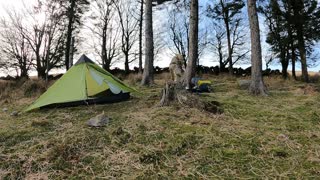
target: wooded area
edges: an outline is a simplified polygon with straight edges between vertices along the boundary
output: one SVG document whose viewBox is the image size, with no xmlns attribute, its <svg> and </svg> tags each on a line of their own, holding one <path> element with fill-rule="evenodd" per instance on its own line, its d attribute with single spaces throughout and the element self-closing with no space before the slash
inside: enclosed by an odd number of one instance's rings
<svg viewBox="0 0 320 180">
<path fill-rule="evenodd" d="M 292 76 L 296 79 L 296 69 L 297 63 L 301 63 L 302 76 L 301 81 L 309 82 L 308 67 L 317 63 L 317 57 L 313 47 L 319 42 L 319 6 L 316 0 L 308 1 L 303 0 L 281 1 L 272 0 L 253 2 L 240 0 L 232 1 L 224 0 L 206 1 L 199 15 L 199 3 L 185 0 L 165 1 L 146 1 L 82 0 L 78 1 L 72 0 L 65 1 L 55 0 L 43 1 L 39 0 L 32 8 L 20 9 L 8 9 L 5 16 L 1 18 L 1 69 L 16 69 L 18 77 L 28 77 L 31 71 L 37 71 L 38 77 L 45 79 L 52 69 L 61 68 L 69 69 L 73 62 L 74 55 L 82 52 L 78 51 L 79 46 L 90 47 L 92 53 L 97 54 L 97 60 L 108 71 L 114 63 L 123 63 L 125 72 L 129 73 L 131 64 L 138 61 L 139 71 L 145 70 L 141 84 L 145 85 L 152 84 L 154 64 L 154 60 L 160 52 L 169 50 L 175 54 L 182 54 L 187 65 L 186 78 L 188 82 L 195 74 L 196 66 L 200 65 L 199 60 L 204 53 L 213 53 L 212 60 L 218 62 L 220 71 L 224 72 L 228 71 L 230 75 L 234 74 L 233 66 L 250 62 L 250 53 L 253 74 L 260 74 L 262 64 L 258 63 L 255 69 L 254 62 L 261 61 L 263 57 L 259 51 L 255 56 L 255 48 L 262 44 L 257 40 L 262 38 L 260 34 L 253 33 L 261 30 L 257 26 L 266 25 L 267 30 L 266 41 L 271 47 L 264 56 L 264 60 L 267 66 L 272 62 L 281 63 L 283 79 L 288 77 L 288 65 L 291 64 L 292 70 Z M 157 12 L 167 7 L 168 19 L 163 21 L 168 27 L 161 34 L 153 24 L 152 11 Z M 266 22 L 256 22 L 258 18 L 253 18 L 250 8 L 255 9 L 264 18 Z M 249 29 L 256 40 L 251 39 L 251 49 L 246 41 L 249 37 Z M 84 28 L 87 35 L 83 36 Z M 257 7 L 250 6 L 251 2 Z M 199 27 L 199 30 L 192 27 Z M 154 27 L 157 34 L 154 34 Z M 248 13 L 244 10 L 248 8 Z"/>
</svg>

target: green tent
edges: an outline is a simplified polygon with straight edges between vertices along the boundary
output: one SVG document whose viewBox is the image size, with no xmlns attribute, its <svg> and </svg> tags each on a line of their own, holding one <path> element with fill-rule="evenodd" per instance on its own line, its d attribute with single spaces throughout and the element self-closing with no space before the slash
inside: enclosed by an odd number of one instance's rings
<svg viewBox="0 0 320 180">
<path fill-rule="evenodd" d="M 73 67 L 71 68 L 56 82 L 43 94 L 30 106 L 24 110 L 25 112 L 37 109 L 44 107 L 59 107 L 72 106 L 84 104 L 93 104 L 114 102 L 118 102 L 130 98 L 130 92 L 134 92 L 135 90 L 127 86 L 122 82 L 110 73 L 100 67 L 84 55 L 83 55 Z"/>
</svg>

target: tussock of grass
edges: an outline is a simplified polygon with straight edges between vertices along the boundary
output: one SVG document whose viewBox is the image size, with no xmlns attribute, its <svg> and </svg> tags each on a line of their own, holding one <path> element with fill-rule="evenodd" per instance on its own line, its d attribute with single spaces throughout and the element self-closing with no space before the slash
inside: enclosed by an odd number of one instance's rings
<svg viewBox="0 0 320 180">
<path fill-rule="evenodd" d="M 38 96 L 45 92 L 47 88 L 47 84 L 42 80 L 32 80 L 24 82 L 22 86 L 21 87 L 24 91 L 24 96 L 27 97 Z"/>
<path fill-rule="evenodd" d="M 49 87 L 53 82 L 46 83 L 44 80 L 31 80 L 21 79 L 14 82 L 10 81 L 0 81 L 0 105 L 5 104 L 12 104 L 20 106 L 33 101 L 27 98 L 30 98 L 34 99 L 38 97 L 42 94 L 42 93 L 46 91 L 47 87 Z M 27 103 L 26 100 L 30 100 Z"/>
<path fill-rule="evenodd" d="M 131 73 L 131 75 L 130 73 L 126 79 L 126 81 L 127 81 L 129 85 L 135 85 L 140 83 L 142 79 L 142 74 L 140 73 Z"/>
<path fill-rule="evenodd" d="M 0 179 L 15 179 L 36 178 L 63 179 L 67 178 L 80 179 L 104 178 L 109 179 L 176 179 L 180 178 L 199 179 L 221 179 L 233 177 L 262 179 L 267 178 L 317 178 L 320 174 L 320 158 L 319 153 L 320 145 L 320 115 L 319 111 L 320 101 L 319 84 L 307 85 L 299 82 L 285 81 L 279 78 L 265 78 L 270 93 L 269 97 L 251 97 L 247 91 L 239 89 L 236 78 L 213 76 L 207 76 L 213 83 L 214 93 L 201 94 L 200 97 L 207 101 L 219 101 L 224 110 L 223 114 L 215 115 L 195 109 L 176 106 L 158 108 L 154 106 L 160 100 L 160 91 L 163 86 L 164 80 L 158 76 L 155 85 L 150 88 L 136 87 L 142 92 L 144 96 L 135 97 L 128 101 L 120 103 L 46 110 L 24 114 L 14 118 L 8 114 L 12 111 L 21 109 L 37 97 L 38 92 L 31 93 L 29 98 L 25 96 L 24 92 L 17 93 L 10 103 L 2 102 L 0 107 L 8 107 L 9 113 L 0 111 Z M 97 129 L 93 129 L 86 126 L 86 120 L 102 112 L 112 118 L 107 127 Z M 23 101 L 17 99 L 23 97 Z"/>
</svg>

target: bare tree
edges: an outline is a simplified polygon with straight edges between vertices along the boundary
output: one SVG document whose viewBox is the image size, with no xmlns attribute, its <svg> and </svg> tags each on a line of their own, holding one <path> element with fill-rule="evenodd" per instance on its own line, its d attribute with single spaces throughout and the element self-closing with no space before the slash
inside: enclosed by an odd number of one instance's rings
<svg viewBox="0 0 320 180">
<path fill-rule="evenodd" d="M 81 19 L 84 13 L 87 9 L 90 3 L 90 1 L 86 0 L 52 0 L 50 1 L 58 3 L 61 5 L 60 10 L 60 15 L 64 16 L 65 19 L 66 17 L 67 27 L 66 33 L 65 52 L 65 61 L 66 69 L 68 70 L 72 65 L 72 59 L 69 59 L 72 57 L 74 46 L 72 42 L 74 38 L 77 31 L 82 24 L 82 20 Z"/>
<path fill-rule="evenodd" d="M 35 67 L 38 73 L 38 77 L 45 79 L 48 75 L 49 71 L 54 68 L 60 67 L 63 65 L 61 60 L 64 54 L 64 50 L 63 45 L 65 41 L 64 32 L 65 28 L 59 24 L 60 20 L 60 16 L 56 13 L 59 8 L 58 4 L 53 4 L 49 3 L 47 4 L 39 2 L 33 9 L 25 11 L 23 15 L 16 12 L 9 14 L 10 20 L 21 36 L 28 44 L 31 48 L 33 52 L 35 59 Z M 26 16 L 30 18 L 24 21 L 21 20 L 21 16 Z"/>
<path fill-rule="evenodd" d="M 186 66 L 189 41 L 189 22 L 186 15 L 178 9 L 174 9 L 173 11 L 169 13 L 169 18 L 168 22 L 169 28 L 169 36 L 170 40 L 173 45 L 172 47 L 173 47 L 172 51 L 174 52 L 182 55 L 184 59 L 184 61 Z"/>
<path fill-rule="evenodd" d="M 263 81 L 262 72 L 262 55 L 260 37 L 260 32 L 259 23 L 256 5 L 256 0 L 249 0 L 247 1 L 248 7 L 248 12 L 249 20 L 251 35 L 251 59 L 252 65 L 251 80 L 251 84 L 249 90 L 251 94 L 256 95 L 267 95 L 267 90 Z"/>
<path fill-rule="evenodd" d="M 130 60 L 130 55 L 134 54 L 132 53 L 131 52 L 134 47 L 134 45 L 137 41 L 137 29 L 139 21 L 134 17 L 134 13 L 132 12 L 136 10 L 136 3 L 131 0 L 126 1 L 122 0 L 116 2 L 113 0 L 118 16 L 120 25 L 121 33 L 121 50 L 123 54 L 125 59 L 124 64 L 126 74 L 127 73 L 129 73 L 129 64 L 133 62 L 135 59 Z"/>
<path fill-rule="evenodd" d="M 217 57 L 218 55 L 219 67 L 220 72 L 221 72 L 225 71 L 226 67 L 227 63 L 228 65 L 228 60 L 226 54 L 223 52 L 227 51 L 225 47 L 225 43 L 224 41 L 226 34 L 224 30 L 219 26 L 216 26 L 214 23 L 214 28 L 215 34 L 213 38 L 214 39 L 210 41 L 210 43 L 213 47 L 214 51 L 214 53 Z"/>
<path fill-rule="evenodd" d="M 115 58 L 119 56 L 120 49 L 118 47 L 120 46 L 119 42 L 120 34 L 120 28 L 115 21 L 114 17 L 117 13 L 112 0 L 95 0 L 92 4 L 92 9 L 94 9 L 93 16 L 92 14 L 91 19 L 93 26 L 91 25 L 88 26 L 93 35 L 92 39 L 94 48 L 96 53 L 98 54 L 101 59 L 101 63 L 103 68 L 110 71 L 110 67 Z"/>
<path fill-rule="evenodd" d="M 228 49 L 228 62 L 229 66 L 228 67 L 230 75 L 233 75 L 233 64 L 234 64 L 232 59 L 233 57 L 233 52 L 232 41 L 232 37 L 237 30 L 241 21 L 241 16 L 239 16 L 243 7 L 244 7 L 244 3 L 243 0 L 231 0 L 233 1 L 225 0 L 218 0 L 213 6 L 209 5 L 208 8 L 208 16 L 213 18 L 219 21 L 222 20 L 224 24 L 226 33 Z M 235 38 L 233 38 L 234 42 Z"/>
<path fill-rule="evenodd" d="M 175 54 L 180 54 L 183 56 L 185 64 L 186 65 L 188 59 L 189 37 L 189 3 L 185 4 L 177 3 L 179 4 L 175 4 L 175 8 L 168 12 L 169 17 L 168 19 L 167 28 L 164 34 L 164 38 L 166 46 Z M 198 32 L 198 52 L 197 65 L 201 64 L 200 63 L 199 61 L 201 56 L 205 51 L 208 44 L 207 38 L 208 32 L 207 34 L 207 30 L 199 21 L 200 25 L 199 24 L 200 28 Z"/>
<path fill-rule="evenodd" d="M 230 31 L 230 42 L 231 46 L 230 47 L 232 59 L 232 65 L 233 67 L 236 63 L 243 62 L 247 59 L 247 55 L 248 55 L 250 51 L 247 45 L 246 41 L 247 37 L 245 32 L 246 28 L 242 23 L 240 19 L 237 21 L 231 26 Z M 225 40 L 229 38 L 226 38 L 227 34 L 225 28 L 221 28 L 221 23 L 220 21 L 216 21 L 214 22 L 213 23 L 214 35 L 209 42 L 213 47 L 215 51 L 214 52 L 218 57 L 220 71 L 225 71 L 226 67 L 230 62 L 228 56 L 229 58 L 229 55 L 223 52 L 229 52 L 228 49 L 228 41 Z"/>
<path fill-rule="evenodd" d="M 18 69 L 18 70 L 20 74 L 17 74 L 18 77 L 24 78 L 28 78 L 28 74 L 30 69 L 31 69 L 32 63 L 32 51 L 30 46 L 26 40 L 15 26 L 13 26 L 12 22 L 8 22 L 4 17 L 0 22 L 1 29 L 0 32 L 1 32 L 0 37 L 2 42 L 1 45 L 0 50 L 3 55 L 0 60 L 2 65 L 0 68 L 11 69 L 11 68 Z M 18 19 L 21 20 L 21 18 Z"/>
</svg>

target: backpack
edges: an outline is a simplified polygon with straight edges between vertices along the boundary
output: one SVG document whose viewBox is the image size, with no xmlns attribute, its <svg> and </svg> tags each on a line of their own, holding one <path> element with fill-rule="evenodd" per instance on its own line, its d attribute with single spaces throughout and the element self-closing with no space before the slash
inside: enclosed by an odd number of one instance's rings
<svg viewBox="0 0 320 180">
<path fill-rule="evenodd" d="M 210 92 L 211 84 L 212 84 L 211 81 L 207 80 L 202 80 L 201 78 L 194 77 L 191 81 L 194 86 L 193 89 L 193 91 L 198 92 Z"/>
</svg>

